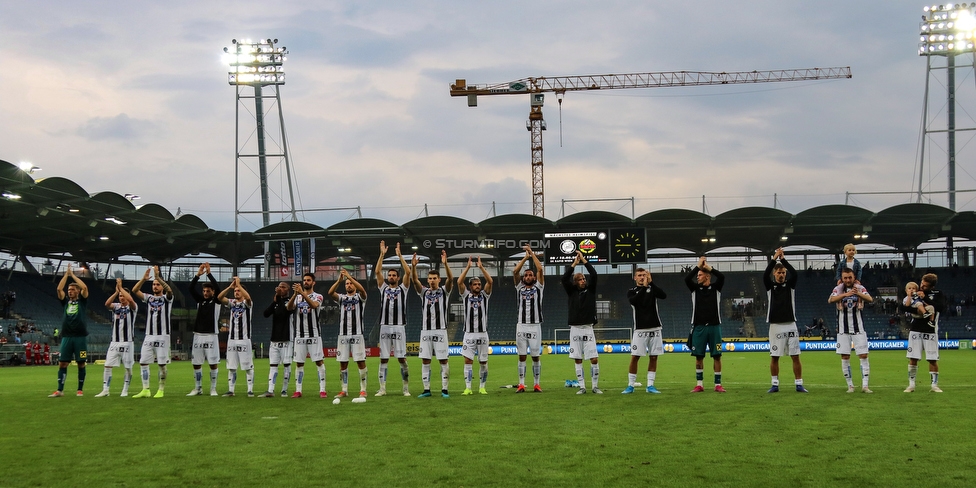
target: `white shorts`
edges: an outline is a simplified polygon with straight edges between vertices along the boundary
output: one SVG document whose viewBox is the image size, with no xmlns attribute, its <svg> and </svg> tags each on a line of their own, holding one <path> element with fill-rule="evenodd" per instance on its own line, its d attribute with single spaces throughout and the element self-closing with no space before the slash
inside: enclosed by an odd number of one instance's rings
<svg viewBox="0 0 976 488">
<path fill-rule="evenodd" d="M 932 334 L 912 331 L 909 335 L 908 343 L 907 358 L 912 359 L 921 359 L 921 354 L 924 349 L 926 361 L 937 361 L 939 358 L 939 352 L 938 333 Z"/>
<path fill-rule="evenodd" d="M 336 358 L 338 362 L 349 362 L 351 358 L 355 362 L 365 361 L 365 343 L 363 335 L 339 335 L 337 341 L 337 349 Z"/>
<path fill-rule="evenodd" d="M 111 342 L 108 349 L 104 366 L 107 367 L 115 367 L 121 365 L 130 370 L 134 363 L 134 343 L 130 341 L 128 342 Z"/>
<path fill-rule="evenodd" d="M 631 355 L 640 357 L 649 355 L 652 356 L 658 356 L 663 354 L 663 350 L 662 327 L 648 329 L 635 329 L 633 333 L 631 344 Z"/>
<path fill-rule="evenodd" d="M 170 363 L 170 339 L 168 336 L 156 335 L 150 335 L 145 337 L 141 350 L 140 359 L 140 364 L 147 365 L 156 362 L 160 365 L 165 365 Z"/>
<path fill-rule="evenodd" d="M 516 334 L 516 343 L 518 355 L 521 356 L 529 355 L 532 357 L 537 357 L 541 356 L 542 348 L 542 328 L 541 324 L 518 324 Z"/>
<path fill-rule="evenodd" d="M 210 365 L 219 364 L 219 351 L 218 336 L 215 334 L 204 334 L 194 333 L 192 348 L 191 358 L 193 366 L 200 366 L 205 362 Z"/>
<path fill-rule="evenodd" d="M 598 357 L 595 338 L 592 326 L 570 326 L 570 346 L 569 357 L 572 359 L 590 359 Z"/>
<path fill-rule="evenodd" d="M 241 369 L 248 370 L 253 368 L 253 357 L 251 341 L 247 340 L 228 340 L 226 354 L 226 365 L 227 369 L 232 370 Z"/>
<path fill-rule="evenodd" d="M 295 363 L 305 364 L 307 355 L 313 362 L 322 361 L 324 357 L 324 352 L 320 341 L 320 337 L 314 337 L 310 338 L 295 338 L 294 343 L 294 354 L 293 359 Z"/>
<path fill-rule="evenodd" d="M 285 341 L 283 342 L 270 342 L 269 347 L 269 365 L 276 365 L 281 364 L 290 365 L 294 352 L 294 346 L 292 341 Z"/>
<path fill-rule="evenodd" d="M 394 357 L 399 358 L 406 358 L 406 347 L 405 326 L 401 325 L 380 325 L 380 333 L 379 346 L 381 359 L 389 359 L 392 351 Z"/>
<path fill-rule="evenodd" d="M 799 335 L 795 322 L 786 324 L 770 324 L 769 329 L 769 334 L 770 356 L 779 357 L 786 355 L 793 356 L 800 355 Z"/>
<path fill-rule="evenodd" d="M 866 333 L 862 331 L 862 332 L 855 334 L 851 334 L 837 333 L 837 340 L 836 353 L 842 355 L 850 355 L 852 343 L 854 350 L 857 355 L 863 355 L 868 354 L 869 347 Z"/>
<path fill-rule="evenodd" d="M 487 362 L 489 353 L 489 341 L 487 333 L 468 333 L 466 332 L 463 337 L 462 356 L 472 361 L 477 355 L 478 362 L 483 363 Z"/>
<path fill-rule="evenodd" d="M 449 356 L 449 344 L 446 330 L 422 330 L 419 348 L 419 358 L 430 360 L 433 356 L 440 360 L 447 360 Z"/>
</svg>

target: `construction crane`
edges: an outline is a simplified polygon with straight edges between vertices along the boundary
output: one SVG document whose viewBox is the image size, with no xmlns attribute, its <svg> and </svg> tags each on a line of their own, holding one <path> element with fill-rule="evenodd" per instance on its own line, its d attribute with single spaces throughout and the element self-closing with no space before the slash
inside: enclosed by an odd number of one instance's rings
<svg viewBox="0 0 976 488">
<path fill-rule="evenodd" d="M 542 132 L 546 127 L 542 112 L 545 92 L 552 92 L 560 96 L 569 91 L 578 91 L 639 88 L 743 84 L 852 78 L 851 67 L 832 67 L 760 71 L 734 72 L 710 72 L 686 71 L 570 76 L 525 78 L 506 83 L 482 85 L 468 85 L 464 79 L 458 79 L 450 88 L 450 96 L 467 96 L 468 107 L 476 107 L 478 96 L 528 94 L 530 98 L 530 112 L 526 127 L 530 133 L 531 153 L 533 215 L 544 217 L 543 155 Z"/>
</svg>

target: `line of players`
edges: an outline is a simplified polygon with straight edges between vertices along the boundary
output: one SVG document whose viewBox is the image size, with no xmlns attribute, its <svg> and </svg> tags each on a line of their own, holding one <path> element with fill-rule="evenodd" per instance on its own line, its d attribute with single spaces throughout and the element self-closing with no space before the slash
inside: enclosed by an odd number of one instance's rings
<svg viewBox="0 0 976 488">
<path fill-rule="evenodd" d="M 23 364 L 28 366 L 35 365 L 51 365 L 50 345 L 47 343 L 43 344 L 43 348 L 39 341 L 32 342 L 28 341 L 23 343 L 25 352 Z"/>
<path fill-rule="evenodd" d="M 407 284 L 411 283 L 422 300 L 421 348 L 423 393 L 419 397 L 430 397 L 431 358 L 441 363 L 441 397 L 449 397 L 447 302 L 455 282 L 443 250 L 440 259 L 448 280 L 442 285 L 438 269 L 430 269 L 425 287 L 418 278 L 416 254 L 408 267 L 397 243 L 396 249 L 404 274 L 402 282 L 396 268 L 383 273 L 383 262 L 388 249 L 382 240 L 375 273 L 381 298 L 379 389 L 374 396 L 386 396 L 388 361 L 394 356 L 400 364 L 403 396 L 410 396 L 405 337 Z M 228 390 L 223 396 L 234 396 L 238 369 L 245 370 L 248 396 L 254 396 L 253 360 L 251 353 L 251 299 L 238 278 L 215 296 L 218 285 L 205 262 L 191 282 L 190 290 L 198 306 L 192 347 L 195 387 L 187 396 L 202 395 L 202 364 L 210 365 L 210 395 L 216 397 L 219 356 L 217 332 L 230 331 L 227 350 Z M 279 366 L 284 366 L 281 396 L 287 396 L 291 361 L 296 363 L 295 399 L 302 396 L 305 358 L 311 359 L 317 367 L 320 397 L 327 398 L 324 358 L 317 313 L 325 298 L 314 291 L 314 275 L 309 273 L 289 291 L 287 283 L 280 283 L 264 315 L 272 318 L 269 385 L 262 397 L 275 396 Z M 788 354 L 792 359 L 796 391 L 804 393 L 794 306 L 797 274 L 779 248 L 770 261 L 763 277 L 767 293 L 772 385 L 768 392 L 779 392 L 779 358 Z M 706 351 L 712 356 L 716 392 L 722 392 L 720 305 L 724 276 L 702 258 L 684 279 L 692 295 L 693 316 L 688 345 L 696 361 L 696 385 L 692 392 L 702 392 Z M 594 334 L 597 273 L 580 252 L 561 278 L 569 300 L 570 356 L 575 362 L 580 394 L 586 394 L 582 360 L 591 361 L 591 392 L 599 394 L 599 365 Z M 518 303 L 517 345 L 519 381 L 516 392 L 525 392 L 526 358 L 532 356 L 533 392 L 541 392 L 541 335 L 544 268 L 529 246 L 513 271 Z M 863 392 L 869 393 L 868 345 L 859 310 L 873 299 L 859 282 L 859 267 L 846 247 L 847 261 L 838 266 L 838 283 L 827 303 L 836 303 L 838 322 L 837 348 L 849 393 L 855 391 L 850 366 L 851 348 L 860 359 Z M 163 397 L 168 362 L 172 292 L 156 267 L 151 296 L 140 292 L 152 269 L 133 288 L 135 298 L 148 304 L 147 332 L 140 358 L 143 389 L 133 397 Z M 932 380 L 931 391 L 941 392 L 938 386 L 938 315 L 946 307 L 934 274 L 924 275 L 921 288 L 909 282 L 901 310 L 912 315 L 909 343 L 909 386 L 905 391 L 914 392 L 918 361 L 925 350 Z M 479 360 L 479 394 L 486 394 L 488 348 L 487 319 L 493 279 L 478 259 L 477 264 L 484 278 L 465 279 L 473 263 L 471 259 L 457 280 L 464 311 L 464 396 L 473 394 L 473 362 Z M 634 273 L 635 286 L 627 292 L 635 318 L 626 395 L 634 391 L 639 357 L 649 356 L 646 392 L 660 393 L 654 386 L 658 356 L 664 352 L 657 300 L 667 296 L 641 267 Z M 360 398 L 366 398 L 367 380 L 363 318 L 367 294 L 365 288 L 344 270 L 327 293 L 339 306 L 338 358 L 342 388 L 336 397 L 348 396 L 348 360 L 357 362 L 360 381 Z M 96 397 L 108 396 L 113 367 L 121 365 L 127 370 L 121 396 L 127 396 L 134 361 L 133 330 L 136 302 L 117 280 L 115 293 L 105 302 L 113 314 L 112 340 L 105 363 L 102 391 Z M 149 366 L 155 361 L 159 367 L 159 388 L 154 396 L 149 389 Z M 220 306 L 230 308 L 229 328 L 219 329 Z M 79 361 L 79 397 L 83 386 L 83 361 Z M 80 290 L 77 278 L 68 289 L 69 296 Z M 573 272 L 579 264 L 586 266 L 589 276 Z M 63 376 L 60 370 L 57 397 L 63 388 Z M 69 268 L 59 288 L 60 295 L 67 277 L 73 276 Z M 198 281 L 205 274 L 208 279 L 198 291 Z M 534 268 L 523 269 L 530 259 Z"/>
</svg>

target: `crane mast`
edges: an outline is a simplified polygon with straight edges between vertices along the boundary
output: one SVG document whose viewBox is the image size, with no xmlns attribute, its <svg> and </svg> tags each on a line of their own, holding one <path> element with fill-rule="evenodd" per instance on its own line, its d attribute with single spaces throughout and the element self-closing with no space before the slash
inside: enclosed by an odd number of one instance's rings
<svg viewBox="0 0 976 488">
<path fill-rule="evenodd" d="M 450 88 L 451 96 L 466 96 L 468 107 L 477 107 L 477 96 L 509 95 L 526 94 L 530 95 L 530 112 L 526 127 L 530 133 L 533 215 L 544 217 L 544 192 L 542 131 L 547 130 L 542 111 L 545 92 L 560 94 L 571 91 L 688 86 L 723 85 L 852 78 L 851 67 L 831 67 L 757 71 L 728 72 L 675 71 L 663 72 L 544 77 L 529 77 L 505 83 L 470 85 L 463 79 L 458 79 Z"/>
</svg>

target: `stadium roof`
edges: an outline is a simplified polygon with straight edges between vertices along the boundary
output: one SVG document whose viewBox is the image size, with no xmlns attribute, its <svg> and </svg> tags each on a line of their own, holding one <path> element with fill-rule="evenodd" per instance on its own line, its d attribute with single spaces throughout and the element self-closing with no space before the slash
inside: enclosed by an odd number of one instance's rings
<svg viewBox="0 0 976 488">
<path fill-rule="evenodd" d="M 321 259 L 348 254 L 371 260 L 378 255 L 378 241 L 399 242 L 418 248 L 417 253 L 435 258 L 442 248 L 453 254 L 471 251 L 471 246 L 456 245 L 460 242 L 539 241 L 545 233 L 645 227 L 649 250 L 681 248 L 692 253 L 704 253 L 718 248 L 745 247 L 768 253 L 782 245 L 807 245 L 837 253 L 857 236 L 868 236 L 855 242 L 887 245 L 908 252 L 928 241 L 942 236 L 976 240 L 976 212 L 956 212 L 931 204 L 902 204 L 877 212 L 846 205 L 826 205 L 812 208 L 794 215 L 776 208 L 749 207 L 732 210 L 713 217 L 693 210 L 667 209 L 653 211 L 633 219 L 616 213 L 597 211 L 579 212 L 554 221 L 530 215 L 514 214 L 496 216 L 478 223 L 451 216 L 427 216 L 400 225 L 373 218 L 350 219 L 325 228 L 305 222 L 279 222 L 249 234 L 213 230 L 194 215 L 175 216 L 161 206 L 151 203 L 135 207 L 127 197 L 113 192 L 90 193 L 72 181 L 57 177 L 36 180 L 15 165 L 0 161 L 0 250 L 24 256 L 59 256 L 66 253 L 77 260 L 107 262 L 123 256 L 139 256 L 151 262 L 167 262 L 192 254 L 205 253 L 236 264 L 263 254 L 263 241 L 316 238 L 316 256 Z M 521 245 L 476 247 L 478 251 L 504 258 Z"/>
</svg>

